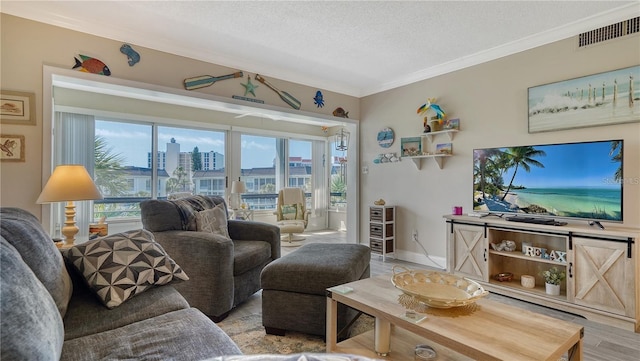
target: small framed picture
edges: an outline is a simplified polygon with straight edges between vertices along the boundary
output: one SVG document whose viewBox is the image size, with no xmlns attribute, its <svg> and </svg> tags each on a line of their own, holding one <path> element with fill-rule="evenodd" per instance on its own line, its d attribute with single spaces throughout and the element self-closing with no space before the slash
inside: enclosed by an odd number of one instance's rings
<svg viewBox="0 0 640 361">
<path fill-rule="evenodd" d="M 407 138 L 401 138 L 401 146 L 402 156 L 415 156 L 422 155 L 422 137 L 409 137 Z"/>
<path fill-rule="evenodd" d="M 451 155 L 452 153 L 452 143 L 444 143 L 440 144 L 437 144 L 436 147 L 436 154 L 447 154 Z"/>
<path fill-rule="evenodd" d="M 0 137 L 0 161 L 7 162 L 25 162 L 25 135 L 8 135 L 2 134 Z"/>
<path fill-rule="evenodd" d="M 449 130 L 449 129 L 454 130 L 458 130 L 460 126 L 460 120 L 459 118 L 456 118 L 452 119 L 448 119 L 446 120 L 444 125 L 444 129 Z"/>
<path fill-rule="evenodd" d="M 5 124 L 36 125 L 35 102 L 35 93 L 30 93 L 0 90 L 0 123 Z"/>
</svg>

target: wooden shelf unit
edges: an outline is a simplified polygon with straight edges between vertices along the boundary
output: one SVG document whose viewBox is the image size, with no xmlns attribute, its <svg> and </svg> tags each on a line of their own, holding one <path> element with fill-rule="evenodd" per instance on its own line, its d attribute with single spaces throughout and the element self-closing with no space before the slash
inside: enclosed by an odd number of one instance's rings
<svg viewBox="0 0 640 361">
<path fill-rule="evenodd" d="M 433 159 L 436 163 L 438 165 L 439 169 L 443 169 L 446 158 L 452 156 L 451 154 L 423 154 L 425 155 L 409 156 L 404 156 L 400 158 L 411 159 L 415 165 L 418 170 L 420 170 L 422 166 L 422 159 Z M 454 135 L 460 130 L 454 129 L 446 129 L 448 130 L 437 131 L 426 133 L 420 134 L 420 137 L 428 139 L 428 143 L 432 143 L 434 137 L 441 134 L 443 135 L 447 135 L 450 141 L 453 141 Z M 423 146 L 424 149 L 424 143 Z"/>
<path fill-rule="evenodd" d="M 440 169 L 442 169 L 444 165 L 444 161 L 446 158 L 452 156 L 449 154 L 428 154 L 430 155 L 410 156 L 406 156 L 402 158 L 407 158 L 412 160 L 418 170 L 422 169 L 421 168 L 422 159 L 430 158 L 434 160 Z"/>
<path fill-rule="evenodd" d="M 383 255 L 383 262 L 388 254 L 393 252 L 395 257 L 395 234 L 396 206 L 370 206 L 369 239 L 372 253 Z"/>
<path fill-rule="evenodd" d="M 447 271 L 479 281 L 489 291 L 577 314 L 588 319 L 640 333 L 640 288 L 637 283 L 640 278 L 640 253 L 637 242 L 640 237 L 640 230 L 617 227 L 608 227 L 604 230 L 579 223 L 559 226 L 510 222 L 500 218 L 492 217 L 479 217 L 446 215 L 448 243 Z M 555 267 L 565 271 L 566 278 L 562 283 L 559 297 L 546 294 L 542 271 Z M 545 249 L 547 254 L 559 252 L 556 260 L 523 254 L 522 247 L 525 242 L 534 247 Z M 490 244 L 498 244 L 504 240 L 515 241 L 516 251 L 499 251 L 491 249 Z M 521 286 L 521 275 L 529 275 L 535 277 L 535 289 Z M 511 281 L 500 282 L 494 278 L 497 273 L 510 272 L 514 275 Z"/>
</svg>

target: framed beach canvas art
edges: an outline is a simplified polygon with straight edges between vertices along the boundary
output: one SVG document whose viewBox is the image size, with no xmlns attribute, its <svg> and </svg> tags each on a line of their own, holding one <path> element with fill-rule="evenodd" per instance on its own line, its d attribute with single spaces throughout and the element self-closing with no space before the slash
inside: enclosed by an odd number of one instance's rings
<svg viewBox="0 0 640 361">
<path fill-rule="evenodd" d="M 573 128 L 616 124 L 640 121 L 640 66 L 625 68 L 577 78 L 549 84 L 532 87 L 528 89 L 528 119 L 529 133 L 533 133 Z"/>
<path fill-rule="evenodd" d="M 36 125 L 35 104 L 35 97 L 33 93 L 18 92 L 12 91 L 0 90 L 0 123 L 6 124 Z"/>
</svg>

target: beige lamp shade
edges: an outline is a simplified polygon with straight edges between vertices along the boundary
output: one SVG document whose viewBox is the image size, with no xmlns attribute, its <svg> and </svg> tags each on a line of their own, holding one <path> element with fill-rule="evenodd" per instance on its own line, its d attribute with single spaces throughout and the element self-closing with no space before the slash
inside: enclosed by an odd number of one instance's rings
<svg viewBox="0 0 640 361">
<path fill-rule="evenodd" d="M 232 182 L 231 193 L 245 193 L 246 191 L 246 186 L 244 182 L 242 181 L 234 181 Z"/>
<path fill-rule="evenodd" d="M 240 207 L 242 201 L 241 194 L 246 192 L 246 187 L 243 181 L 237 180 L 239 181 L 233 181 L 231 187 L 231 193 L 229 197 L 229 205 L 231 209 L 236 210 Z"/>
<path fill-rule="evenodd" d="M 37 204 L 48 203 L 87 200 L 95 200 L 103 198 L 101 194 L 84 166 L 80 165 L 61 165 L 56 167 L 37 200 Z"/>
<path fill-rule="evenodd" d="M 65 209 L 65 219 L 64 226 L 61 231 L 65 238 L 64 242 L 66 246 L 72 246 L 75 240 L 75 236 L 79 230 L 74 219 L 76 214 L 74 201 L 87 200 L 94 200 L 103 198 L 101 194 L 90 176 L 84 166 L 80 165 L 61 165 L 56 167 L 37 200 L 38 204 L 45 203 L 62 202 L 66 202 Z"/>
</svg>

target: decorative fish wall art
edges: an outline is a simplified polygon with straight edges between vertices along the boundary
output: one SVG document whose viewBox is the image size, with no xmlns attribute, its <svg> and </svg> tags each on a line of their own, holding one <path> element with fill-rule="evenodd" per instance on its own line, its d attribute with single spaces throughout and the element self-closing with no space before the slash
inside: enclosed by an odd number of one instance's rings
<svg viewBox="0 0 640 361">
<path fill-rule="evenodd" d="M 342 107 L 339 107 L 335 109 L 332 114 L 336 117 L 349 118 L 348 115 L 349 112 L 344 110 Z"/>
<path fill-rule="evenodd" d="M 80 54 L 79 56 L 81 60 L 74 56 L 75 64 L 72 69 L 76 69 L 79 68 L 79 71 L 108 76 L 110 76 L 111 72 L 107 65 L 98 59 Z"/>
<path fill-rule="evenodd" d="M 129 66 L 133 66 L 139 62 L 140 60 L 140 54 L 133 49 L 129 44 L 123 44 L 120 48 L 121 53 L 126 55 L 127 57 Z"/>
</svg>

